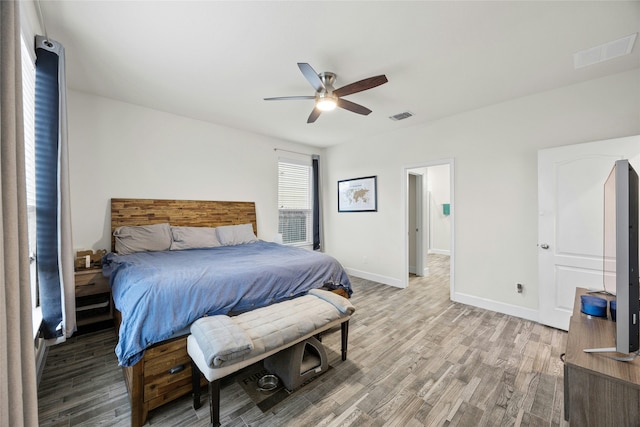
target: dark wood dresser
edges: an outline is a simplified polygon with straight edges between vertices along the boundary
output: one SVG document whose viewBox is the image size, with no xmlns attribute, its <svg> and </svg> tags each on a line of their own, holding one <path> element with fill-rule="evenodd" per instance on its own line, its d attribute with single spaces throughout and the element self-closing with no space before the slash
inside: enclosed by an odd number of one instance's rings
<svg viewBox="0 0 640 427">
<path fill-rule="evenodd" d="M 640 356 L 632 362 L 623 362 L 612 360 L 604 355 L 616 355 L 616 353 L 584 353 L 585 348 L 615 347 L 615 323 L 609 319 L 591 317 L 581 312 L 580 296 L 586 293 L 587 289 L 577 288 L 573 313 L 571 318 L 567 340 L 564 386 L 565 408 L 565 418 L 573 426 L 585 427 L 590 426 L 640 426 Z M 597 295 L 610 300 L 612 297 Z"/>
</svg>

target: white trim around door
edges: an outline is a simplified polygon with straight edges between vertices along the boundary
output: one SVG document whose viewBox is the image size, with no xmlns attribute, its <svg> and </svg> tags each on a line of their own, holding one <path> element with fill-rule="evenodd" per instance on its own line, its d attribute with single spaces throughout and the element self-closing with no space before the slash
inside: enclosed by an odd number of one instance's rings
<svg viewBox="0 0 640 427">
<path fill-rule="evenodd" d="M 455 293 L 455 279 L 454 275 L 455 269 L 455 208 L 454 185 L 454 158 L 430 161 L 402 166 L 401 174 L 401 186 L 402 190 L 401 195 L 402 204 L 403 208 L 404 234 L 403 238 L 404 244 L 403 269 L 404 273 L 402 280 L 402 288 L 408 287 L 409 273 L 409 248 L 408 250 L 409 240 L 408 235 L 409 231 L 408 208 L 409 210 L 408 196 L 408 177 L 412 170 L 422 168 L 427 168 L 435 166 L 448 165 L 449 169 L 450 199 L 450 224 L 451 228 L 450 239 L 450 297 L 452 300 Z M 422 223 L 427 224 L 427 220 Z"/>
</svg>

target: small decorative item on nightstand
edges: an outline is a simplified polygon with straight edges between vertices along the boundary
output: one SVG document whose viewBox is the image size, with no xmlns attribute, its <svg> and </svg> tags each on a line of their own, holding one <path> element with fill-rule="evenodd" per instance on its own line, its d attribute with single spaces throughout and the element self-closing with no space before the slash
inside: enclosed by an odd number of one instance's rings
<svg viewBox="0 0 640 427">
<path fill-rule="evenodd" d="M 94 251 L 90 250 L 77 251 L 76 255 L 75 266 L 76 271 L 80 270 L 93 268 L 97 268 L 101 267 L 102 258 L 106 255 L 107 251 L 103 249 Z"/>
</svg>

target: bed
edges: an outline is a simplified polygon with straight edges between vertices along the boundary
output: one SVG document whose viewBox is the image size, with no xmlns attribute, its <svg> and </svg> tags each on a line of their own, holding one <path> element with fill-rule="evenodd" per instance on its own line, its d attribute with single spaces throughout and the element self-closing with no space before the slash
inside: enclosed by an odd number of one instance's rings
<svg viewBox="0 0 640 427">
<path fill-rule="evenodd" d="M 104 271 L 110 278 L 116 311 L 116 321 L 119 337 L 116 353 L 123 370 L 130 398 L 132 427 L 143 426 L 150 410 L 191 392 L 191 366 L 186 350 L 186 338 L 190 324 L 204 315 L 239 313 L 301 295 L 311 288 L 322 287 L 325 283 L 336 284 L 351 293 L 349 280 L 339 263 L 326 255 L 261 241 L 247 243 L 229 244 L 211 248 L 135 253 L 124 255 L 106 255 Z M 255 205 L 251 202 L 194 201 L 145 199 L 111 199 L 111 229 L 168 224 L 174 227 L 217 227 L 221 230 L 247 227 L 257 236 Z M 112 237 L 112 250 L 116 249 L 116 239 Z M 314 259 L 314 264 L 306 264 L 306 258 Z"/>
</svg>

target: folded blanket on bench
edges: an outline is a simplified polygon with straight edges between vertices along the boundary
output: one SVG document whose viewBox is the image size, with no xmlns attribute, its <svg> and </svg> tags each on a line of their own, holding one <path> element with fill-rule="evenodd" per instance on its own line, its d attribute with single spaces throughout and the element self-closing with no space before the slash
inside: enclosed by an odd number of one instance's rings
<svg viewBox="0 0 640 427">
<path fill-rule="evenodd" d="M 330 303 L 336 307 L 341 313 L 347 315 L 351 315 L 355 311 L 355 307 L 351 303 L 349 300 L 334 292 L 320 289 L 312 289 L 307 292 L 309 295 L 313 295 L 326 301 Z"/>
<path fill-rule="evenodd" d="M 222 315 L 203 317 L 192 324 L 191 332 L 211 368 L 217 368 L 242 361 L 282 346 L 314 331 L 331 322 L 352 314 L 355 309 L 349 300 L 331 292 L 320 290 L 314 290 L 303 296 L 254 310 L 232 317 Z"/>
<path fill-rule="evenodd" d="M 196 339 L 206 358 L 208 365 L 212 367 L 221 366 L 224 362 L 233 360 L 251 352 L 254 347 L 251 339 L 242 327 L 239 326 L 231 317 L 224 315 L 216 315 L 202 318 L 192 324 L 191 328 L 191 332 Z"/>
</svg>

